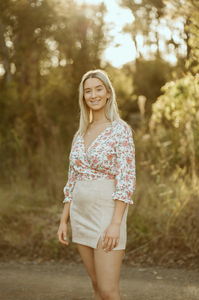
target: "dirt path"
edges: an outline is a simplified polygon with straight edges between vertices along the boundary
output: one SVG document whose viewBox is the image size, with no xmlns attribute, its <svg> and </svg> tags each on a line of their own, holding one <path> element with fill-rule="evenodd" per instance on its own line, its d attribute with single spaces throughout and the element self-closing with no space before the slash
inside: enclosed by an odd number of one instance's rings
<svg viewBox="0 0 199 300">
<path fill-rule="evenodd" d="M 6 263 L 0 262 L 0 300 L 57 300 L 65 299 L 69 300 L 90 299 L 94 299 L 91 284 L 83 264 L 60 262 L 31 263 L 25 262 L 21 263 L 13 262 Z M 128 266 L 123 265 L 122 268 L 120 285 L 121 295 L 123 300 L 176 300 L 199 300 L 199 271 L 184 269 L 168 269 L 155 266 L 154 267 Z"/>
</svg>

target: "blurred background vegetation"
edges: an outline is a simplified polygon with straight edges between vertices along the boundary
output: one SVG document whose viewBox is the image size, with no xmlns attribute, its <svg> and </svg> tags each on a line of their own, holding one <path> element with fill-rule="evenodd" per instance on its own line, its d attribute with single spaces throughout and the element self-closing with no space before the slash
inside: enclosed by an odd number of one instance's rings
<svg viewBox="0 0 199 300">
<path fill-rule="evenodd" d="M 7 259 L 25 257 L 31 259 L 70 258 L 77 253 L 75 245 L 70 245 L 67 249 L 58 243 L 56 233 L 62 209 L 63 189 L 67 179 L 68 157 L 72 138 L 78 127 L 79 110 L 78 105 L 78 85 L 83 74 L 90 69 L 102 68 L 108 72 L 115 88 L 121 115 L 133 128 L 136 149 L 137 187 L 133 197 L 135 204 L 130 207 L 128 222 L 128 236 L 127 253 L 140 257 L 140 261 L 164 261 L 172 256 L 179 264 L 183 263 L 181 256 L 185 259 L 199 255 L 199 249 L 199 125 L 199 1 L 189 0 L 117 0 L 121 8 L 130 8 L 135 20 L 123 28 L 123 33 L 129 33 L 135 46 L 136 55 L 134 60 L 117 69 L 103 58 L 104 51 L 111 43 L 113 38 L 110 34 L 110 25 L 105 20 L 107 9 L 105 3 L 95 4 L 80 3 L 73 0 L 0 0 L 0 256 Z M 165 35 L 166 29 L 171 31 L 171 37 L 166 40 Z M 168 60 L 170 53 L 175 57 L 175 63 Z M 140 47 L 140 36 L 143 42 Z"/>
</svg>

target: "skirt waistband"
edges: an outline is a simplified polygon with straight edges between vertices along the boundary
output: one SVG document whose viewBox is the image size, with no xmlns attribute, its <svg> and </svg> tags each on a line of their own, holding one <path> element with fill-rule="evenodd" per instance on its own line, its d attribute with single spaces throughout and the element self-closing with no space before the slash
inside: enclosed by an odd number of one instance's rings
<svg viewBox="0 0 199 300">
<path fill-rule="evenodd" d="M 76 183 L 77 186 L 87 187 L 91 187 L 106 188 L 107 186 L 107 188 L 111 187 L 109 188 L 114 188 L 115 186 L 115 179 L 99 179 L 95 180 L 77 180 Z"/>
</svg>

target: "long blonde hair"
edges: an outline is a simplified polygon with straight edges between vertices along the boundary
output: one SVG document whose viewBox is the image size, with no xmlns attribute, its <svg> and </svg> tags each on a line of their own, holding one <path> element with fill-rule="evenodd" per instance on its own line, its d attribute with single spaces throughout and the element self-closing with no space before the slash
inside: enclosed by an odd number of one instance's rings
<svg viewBox="0 0 199 300">
<path fill-rule="evenodd" d="M 116 100 L 115 92 L 114 89 L 106 72 L 99 69 L 95 70 L 93 70 L 89 71 L 83 75 L 82 79 L 79 86 L 79 98 L 80 116 L 80 120 L 79 125 L 78 134 L 82 135 L 85 134 L 88 124 L 91 122 L 92 118 L 92 111 L 87 105 L 84 99 L 84 91 L 83 89 L 85 81 L 90 78 L 97 78 L 102 81 L 106 89 L 110 94 L 110 96 L 106 103 L 105 112 L 106 117 L 111 121 L 111 123 L 114 121 L 124 121 L 120 118 L 119 114 L 118 107 Z"/>
</svg>

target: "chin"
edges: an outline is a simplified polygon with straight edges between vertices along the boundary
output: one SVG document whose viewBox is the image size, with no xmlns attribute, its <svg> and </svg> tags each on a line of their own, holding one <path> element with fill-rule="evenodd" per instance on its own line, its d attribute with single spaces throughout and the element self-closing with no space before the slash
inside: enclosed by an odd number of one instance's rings
<svg viewBox="0 0 199 300">
<path fill-rule="evenodd" d="M 93 111 L 97 111 L 100 110 L 105 109 L 105 104 L 104 106 L 96 107 L 90 107 Z"/>
</svg>

